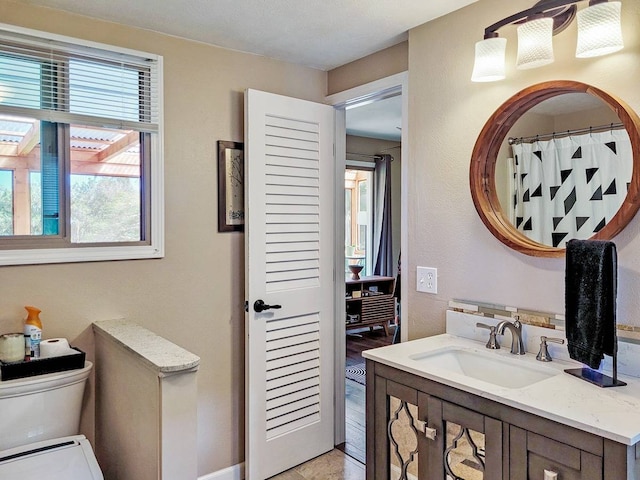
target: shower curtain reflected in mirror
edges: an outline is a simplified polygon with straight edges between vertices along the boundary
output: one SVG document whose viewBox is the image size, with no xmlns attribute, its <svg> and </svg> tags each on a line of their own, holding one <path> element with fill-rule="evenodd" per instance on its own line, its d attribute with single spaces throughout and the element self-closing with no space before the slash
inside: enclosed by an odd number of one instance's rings
<svg viewBox="0 0 640 480">
<path fill-rule="evenodd" d="M 631 178 L 633 166 L 628 160 L 632 155 L 630 140 L 625 129 L 603 131 L 516 144 L 512 145 L 513 191 L 513 207 L 511 211 L 511 220 L 518 230 L 538 243 L 564 248 L 566 242 L 572 238 L 588 239 L 605 226 L 614 216 L 624 201 Z"/>
</svg>

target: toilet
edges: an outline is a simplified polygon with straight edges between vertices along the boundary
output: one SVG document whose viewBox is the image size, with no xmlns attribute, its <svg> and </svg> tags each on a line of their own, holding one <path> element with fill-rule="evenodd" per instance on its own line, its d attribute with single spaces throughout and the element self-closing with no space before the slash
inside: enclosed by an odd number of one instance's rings
<svg viewBox="0 0 640 480">
<path fill-rule="evenodd" d="M 0 382 L 0 458 L 0 479 L 43 480 L 104 480 L 90 444 L 86 437 L 78 434 L 83 395 L 86 381 L 93 365 L 87 361 L 84 368 Z"/>
</svg>

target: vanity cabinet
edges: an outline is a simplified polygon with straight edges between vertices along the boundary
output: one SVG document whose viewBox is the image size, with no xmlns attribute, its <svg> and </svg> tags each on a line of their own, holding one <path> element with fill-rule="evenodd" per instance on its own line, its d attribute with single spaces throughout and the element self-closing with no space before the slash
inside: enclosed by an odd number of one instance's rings
<svg viewBox="0 0 640 480">
<path fill-rule="evenodd" d="M 434 480 L 640 480 L 640 468 L 635 446 L 629 446 L 437 382 L 367 359 L 367 480 L 409 479 L 413 478 Z"/>
</svg>

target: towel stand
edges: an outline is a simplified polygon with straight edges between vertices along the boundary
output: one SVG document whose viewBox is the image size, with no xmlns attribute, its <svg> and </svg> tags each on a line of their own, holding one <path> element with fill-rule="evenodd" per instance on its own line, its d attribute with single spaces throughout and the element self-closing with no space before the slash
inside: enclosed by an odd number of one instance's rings
<svg viewBox="0 0 640 480">
<path fill-rule="evenodd" d="M 611 264 L 614 270 L 611 281 L 612 281 L 611 291 L 613 292 L 613 306 L 614 310 L 613 317 L 613 329 L 612 373 L 612 377 L 606 375 L 588 367 L 584 367 L 575 369 L 566 369 L 565 372 L 593 384 L 603 388 L 623 386 L 628 385 L 624 382 L 617 379 L 617 356 L 618 350 L 617 327 L 615 319 L 615 298 L 617 291 L 617 256 L 615 243 L 610 250 L 611 254 Z M 574 242 L 574 239 L 568 243 Z"/>
<path fill-rule="evenodd" d="M 569 374 L 582 379 L 588 382 L 603 388 L 623 386 L 627 385 L 627 383 L 617 379 L 617 358 L 618 344 L 616 332 L 616 328 L 614 328 L 614 340 L 612 360 L 612 377 L 601 373 L 588 367 L 585 367 L 573 369 L 565 369 L 564 371 Z"/>
</svg>

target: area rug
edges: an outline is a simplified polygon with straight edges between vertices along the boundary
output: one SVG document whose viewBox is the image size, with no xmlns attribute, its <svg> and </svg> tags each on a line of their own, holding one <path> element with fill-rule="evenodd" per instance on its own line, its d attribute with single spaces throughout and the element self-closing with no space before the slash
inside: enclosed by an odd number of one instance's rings
<svg viewBox="0 0 640 480">
<path fill-rule="evenodd" d="M 366 385 L 366 374 L 365 363 L 359 363 L 354 365 L 346 367 L 345 371 L 345 375 L 347 379 L 352 380 L 362 385 Z"/>
</svg>

